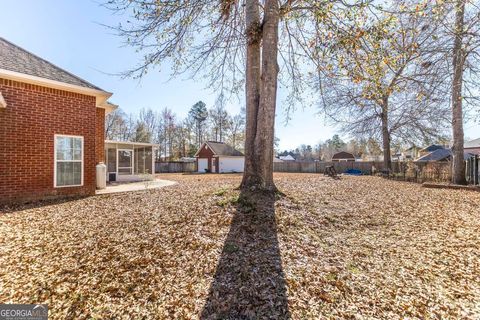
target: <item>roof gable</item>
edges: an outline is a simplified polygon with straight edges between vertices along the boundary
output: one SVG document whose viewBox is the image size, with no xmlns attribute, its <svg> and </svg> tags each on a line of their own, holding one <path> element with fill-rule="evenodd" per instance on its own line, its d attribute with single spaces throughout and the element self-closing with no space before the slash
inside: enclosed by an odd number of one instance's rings
<svg viewBox="0 0 480 320">
<path fill-rule="evenodd" d="M 295 161 L 295 159 L 292 155 L 288 154 L 285 156 L 280 156 L 279 159 L 283 161 L 283 160 L 286 161 Z"/>
<path fill-rule="evenodd" d="M 355 159 L 355 156 L 352 154 L 344 151 L 336 153 L 332 157 L 332 159 Z"/>
<path fill-rule="evenodd" d="M 57 66 L 18 46 L 0 37 L 0 69 L 6 70 L 28 75 L 51 80 L 87 88 L 97 90 L 103 91 L 103 90 Z"/>
<path fill-rule="evenodd" d="M 215 156 L 244 156 L 244 154 L 230 146 L 222 142 L 209 141 L 202 144 L 202 145 L 195 155 L 196 156 L 198 156 L 200 151 L 206 146 L 212 151 Z"/>
</svg>

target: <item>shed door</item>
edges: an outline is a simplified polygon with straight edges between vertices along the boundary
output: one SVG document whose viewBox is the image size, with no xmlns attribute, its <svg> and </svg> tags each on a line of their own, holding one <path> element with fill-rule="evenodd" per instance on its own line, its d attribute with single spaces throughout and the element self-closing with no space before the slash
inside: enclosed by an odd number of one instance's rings
<svg viewBox="0 0 480 320">
<path fill-rule="evenodd" d="M 198 158 L 198 172 L 205 173 L 208 168 L 208 159 L 204 158 Z"/>
</svg>

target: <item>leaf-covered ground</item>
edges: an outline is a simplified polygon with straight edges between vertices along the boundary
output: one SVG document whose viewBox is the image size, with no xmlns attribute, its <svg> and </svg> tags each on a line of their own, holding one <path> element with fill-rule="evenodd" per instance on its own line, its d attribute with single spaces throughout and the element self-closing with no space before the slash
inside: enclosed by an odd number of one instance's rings
<svg viewBox="0 0 480 320">
<path fill-rule="evenodd" d="M 240 319 L 480 319 L 480 193 L 456 190 L 426 189 L 419 185 L 385 180 L 375 177 L 343 177 L 338 181 L 316 174 L 275 174 L 276 184 L 283 193 L 272 197 L 259 195 L 246 199 L 235 188 L 241 180 L 239 175 L 178 175 L 160 176 L 180 183 L 162 189 L 0 209 L 0 283 L 0 303 L 49 303 L 50 319 L 219 319 L 223 318 Z"/>
</svg>

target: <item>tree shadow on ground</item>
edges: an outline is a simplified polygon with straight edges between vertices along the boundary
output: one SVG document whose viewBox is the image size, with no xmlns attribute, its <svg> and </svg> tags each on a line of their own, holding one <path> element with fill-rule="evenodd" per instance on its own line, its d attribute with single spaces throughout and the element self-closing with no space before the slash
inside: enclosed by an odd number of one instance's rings
<svg viewBox="0 0 480 320">
<path fill-rule="evenodd" d="M 275 217 L 275 195 L 265 194 L 248 194 L 242 193 L 237 204 L 237 209 L 231 224 L 229 233 L 225 242 L 207 300 L 201 315 L 201 319 L 290 319 L 290 314 L 288 308 L 286 283 L 281 261 Z"/>
</svg>

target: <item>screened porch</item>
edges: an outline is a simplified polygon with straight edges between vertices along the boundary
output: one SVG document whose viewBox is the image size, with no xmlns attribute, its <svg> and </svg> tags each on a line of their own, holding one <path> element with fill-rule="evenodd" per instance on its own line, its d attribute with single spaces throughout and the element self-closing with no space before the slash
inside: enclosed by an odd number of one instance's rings
<svg viewBox="0 0 480 320">
<path fill-rule="evenodd" d="M 159 146 L 155 144 L 134 142 L 105 141 L 105 158 L 107 169 L 107 181 L 110 182 L 118 181 L 120 182 L 137 181 L 149 179 L 153 179 L 154 175 L 154 165 L 155 149 Z"/>
</svg>

